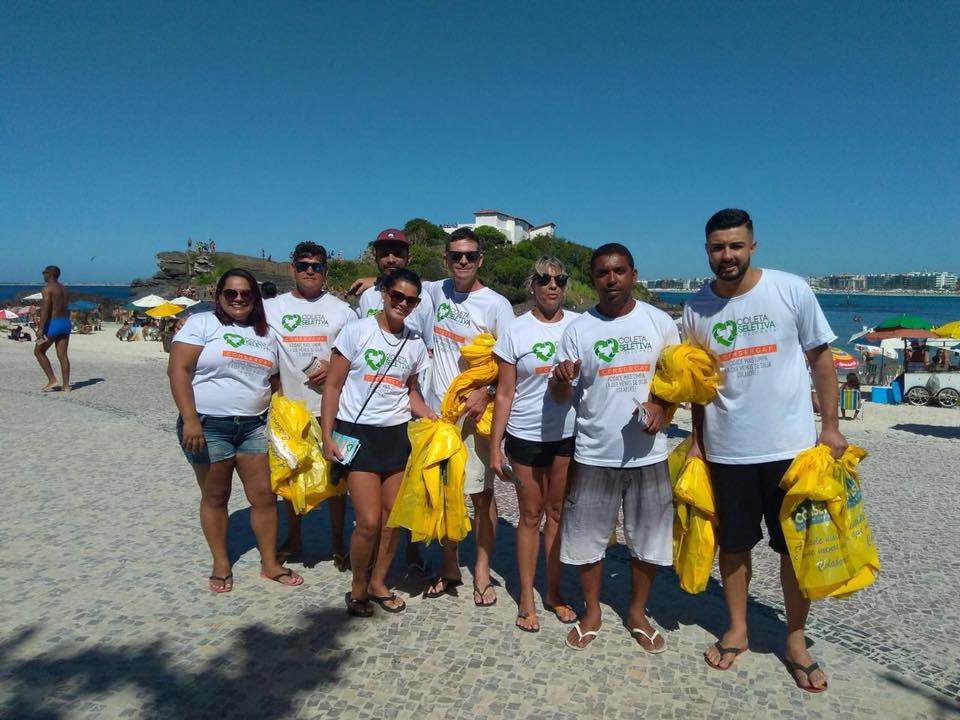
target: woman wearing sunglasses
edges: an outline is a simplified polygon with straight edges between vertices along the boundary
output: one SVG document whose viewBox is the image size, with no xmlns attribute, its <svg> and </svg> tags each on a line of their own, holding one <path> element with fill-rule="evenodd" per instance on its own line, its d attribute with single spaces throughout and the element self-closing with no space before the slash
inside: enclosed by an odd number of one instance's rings
<svg viewBox="0 0 960 720">
<path fill-rule="evenodd" d="M 547 573 L 547 590 L 543 604 L 564 624 L 577 621 L 576 611 L 562 600 L 560 593 L 559 525 L 570 460 L 573 453 L 575 412 L 570 402 L 557 403 L 547 389 L 547 382 L 557 361 L 557 349 L 564 330 L 579 314 L 561 308 L 568 279 L 561 261 L 554 257 L 541 256 L 536 262 L 528 284 L 537 306 L 510 323 L 493 348 L 499 363 L 499 374 L 490 442 L 490 466 L 501 479 L 515 484 L 520 512 L 516 541 L 520 594 L 516 627 L 526 632 L 538 632 L 540 628 L 536 612 L 533 586 L 539 548 L 540 525 L 546 515 L 543 533 Z M 510 464 L 505 463 L 500 446 L 505 437 L 505 452 Z"/>
<path fill-rule="evenodd" d="M 178 437 L 187 459 L 193 467 L 201 493 L 200 512 L 201 527 L 214 558 L 208 589 L 219 594 L 233 590 L 233 576 L 227 550 L 227 507 L 231 493 L 233 472 L 236 468 L 251 506 L 250 520 L 261 558 L 261 577 L 289 586 L 300 585 L 304 579 L 276 561 L 277 518 L 275 497 L 270 482 L 265 430 L 270 398 L 277 381 L 277 342 L 269 333 L 259 287 L 252 273 L 237 268 L 226 271 L 215 286 L 215 310 L 190 316 L 173 339 L 167 368 L 173 397 L 180 414 L 177 423 Z"/>
<path fill-rule="evenodd" d="M 373 615 L 372 601 L 389 613 L 404 611 L 406 603 L 386 586 L 386 575 L 396 549 L 398 532 L 384 526 L 398 491 L 410 449 L 406 426 L 413 413 L 421 417 L 436 418 L 417 390 L 417 375 L 427 367 L 427 350 L 421 335 L 405 326 L 405 320 L 420 302 L 421 282 L 417 274 L 403 267 L 381 278 L 382 312 L 346 325 L 335 340 L 323 394 L 321 417 L 324 456 L 345 472 L 356 521 L 350 542 L 352 585 L 345 597 L 348 614 L 364 618 Z M 368 581 L 367 570 L 375 554 L 375 561 Z M 357 441 L 360 447 L 352 454 Z"/>
</svg>

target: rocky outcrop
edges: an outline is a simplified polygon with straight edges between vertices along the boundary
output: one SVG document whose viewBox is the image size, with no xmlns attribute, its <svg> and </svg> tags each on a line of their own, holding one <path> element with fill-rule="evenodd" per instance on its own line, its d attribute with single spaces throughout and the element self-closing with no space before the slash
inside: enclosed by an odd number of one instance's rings
<svg viewBox="0 0 960 720">
<path fill-rule="evenodd" d="M 156 254 L 158 270 L 152 277 L 133 280 L 130 285 L 130 297 L 138 297 L 148 294 L 155 294 L 169 298 L 176 294 L 178 288 L 190 285 L 206 286 L 211 273 L 219 273 L 230 267 L 242 267 L 251 271 L 260 282 L 271 281 L 278 285 L 281 292 L 289 290 L 293 284 L 288 263 L 269 260 L 231 253 L 189 253 L 178 251 L 169 251 Z"/>
</svg>

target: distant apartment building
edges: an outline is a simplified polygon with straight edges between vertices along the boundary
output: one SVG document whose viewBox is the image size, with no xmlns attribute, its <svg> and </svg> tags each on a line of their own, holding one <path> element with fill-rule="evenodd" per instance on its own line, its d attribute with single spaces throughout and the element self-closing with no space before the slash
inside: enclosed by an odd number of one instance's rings
<svg viewBox="0 0 960 720">
<path fill-rule="evenodd" d="M 831 275 L 821 279 L 820 287 L 824 289 L 854 292 L 867 289 L 867 285 L 866 276 L 862 274 L 840 274 L 836 275 Z"/>
<path fill-rule="evenodd" d="M 698 290 L 710 280 L 707 278 L 660 278 L 641 281 L 648 289 L 655 290 Z"/>
<path fill-rule="evenodd" d="M 949 272 L 909 272 L 902 273 L 853 274 L 847 273 L 807 278 L 808 283 L 813 289 L 824 290 L 854 292 L 864 290 L 883 291 L 954 291 L 957 286 L 957 275 Z"/>
<path fill-rule="evenodd" d="M 503 233 L 511 244 L 516 244 L 524 240 L 541 236 L 554 236 L 556 225 L 552 222 L 534 225 L 523 218 L 493 209 L 482 209 L 474 212 L 474 223 L 445 224 L 440 227 L 449 234 L 455 230 L 464 227 L 474 229 L 481 226 L 490 226 Z"/>
</svg>

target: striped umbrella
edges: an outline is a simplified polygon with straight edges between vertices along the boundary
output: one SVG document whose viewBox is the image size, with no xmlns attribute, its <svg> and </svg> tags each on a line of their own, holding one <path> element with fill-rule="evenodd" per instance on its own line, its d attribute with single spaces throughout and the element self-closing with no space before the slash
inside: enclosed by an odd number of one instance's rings
<svg viewBox="0 0 960 720">
<path fill-rule="evenodd" d="M 858 368 L 859 361 L 852 355 L 846 351 L 836 347 L 831 347 L 830 349 L 832 354 L 833 363 L 836 369 L 846 370 Z"/>
</svg>

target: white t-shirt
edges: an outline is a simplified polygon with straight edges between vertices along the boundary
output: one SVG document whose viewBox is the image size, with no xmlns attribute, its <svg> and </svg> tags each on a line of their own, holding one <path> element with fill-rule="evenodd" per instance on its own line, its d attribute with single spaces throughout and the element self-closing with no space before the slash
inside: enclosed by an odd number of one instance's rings
<svg viewBox="0 0 960 720">
<path fill-rule="evenodd" d="M 270 377 L 277 372 L 278 344 L 269 332 L 266 336 L 257 336 L 253 327 L 234 324 L 224 326 L 213 312 L 202 312 L 188 317 L 181 329 L 175 335 L 172 341 L 202 347 L 192 382 L 196 409 L 199 414 L 223 417 L 260 415 L 269 408 L 271 394 Z"/>
<path fill-rule="evenodd" d="M 455 292 L 452 278 L 441 281 L 424 283 L 424 292 L 429 295 L 434 309 L 433 326 L 433 375 L 426 401 L 431 408 L 438 412 L 444 395 L 451 382 L 467 365 L 460 355 L 460 347 L 471 343 L 477 335 L 487 332 L 497 338 L 515 318 L 512 307 L 506 298 L 487 287 L 467 293 Z"/>
<path fill-rule="evenodd" d="M 421 303 L 405 318 L 405 326 L 418 333 L 428 347 L 432 347 L 431 338 L 433 315 L 433 307 L 429 296 L 424 286 L 421 293 Z M 375 284 L 362 293 L 359 297 L 357 315 L 361 318 L 375 315 L 383 308 L 383 297 L 379 287 Z"/>
<path fill-rule="evenodd" d="M 428 364 L 426 347 L 418 333 L 405 327 L 400 335 L 382 332 L 375 316 L 349 323 L 337 337 L 334 346 L 351 364 L 340 395 L 337 419 L 353 423 L 375 383 L 383 377 L 356 423 L 388 428 L 411 420 L 411 414 L 407 383 L 408 378 L 423 371 Z"/>
<path fill-rule="evenodd" d="M 707 459 L 720 464 L 750 464 L 789 459 L 816 443 L 816 433 L 804 352 L 833 341 L 835 337 L 811 289 L 801 277 L 764 268 L 758 284 L 746 293 L 732 298 L 718 297 L 708 284 L 685 303 L 683 315 L 684 334 L 691 342 L 718 353 L 723 378 L 716 399 L 705 407 L 703 441 Z"/>
<path fill-rule="evenodd" d="M 679 343 L 679 335 L 675 322 L 665 313 L 643 302 L 635 301 L 635 307 L 625 316 L 610 319 L 592 308 L 569 325 L 563 334 L 558 352 L 559 360 L 581 361 L 574 400 L 577 410 L 575 458 L 577 462 L 594 466 L 624 468 L 651 465 L 667 458 L 667 442 L 663 431 L 653 435 L 645 433 L 637 415 L 635 397 L 645 402 L 649 396 L 649 384 L 655 371 L 658 358 L 665 346 Z"/>
<path fill-rule="evenodd" d="M 319 416 L 321 409 L 322 386 L 309 385 L 303 369 L 308 366 L 314 356 L 322 360 L 329 360 L 334 341 L 341 329 L 348 323 L 356 320 L 356 314 L 348 304 L 326 292 L 316 299 L 310 300 L 295 297 L 289 292 L 264 301 L 268 324 L 278 343 L 281 386 L 284 394 L 293 399 L 305 401 L 308 410 L 315 416 Z"/>
<path fill-rule="evenodd" d="M 574 432 L 576 414 L 571 402 L 557 403 L 548 390 L 548 380 L 558 360 L 557 351 L 564 329 L 580 315 L 564 309 L 562 318 L 556 322 L 545 323 L 528 312 L 513 320 L 498 338 L 493 352 L 501 359 L 516 366 L 517 383 L 506 431 L 515 437 L 536 442 L 549 442 L 571 437 Z"/>
</svg>

